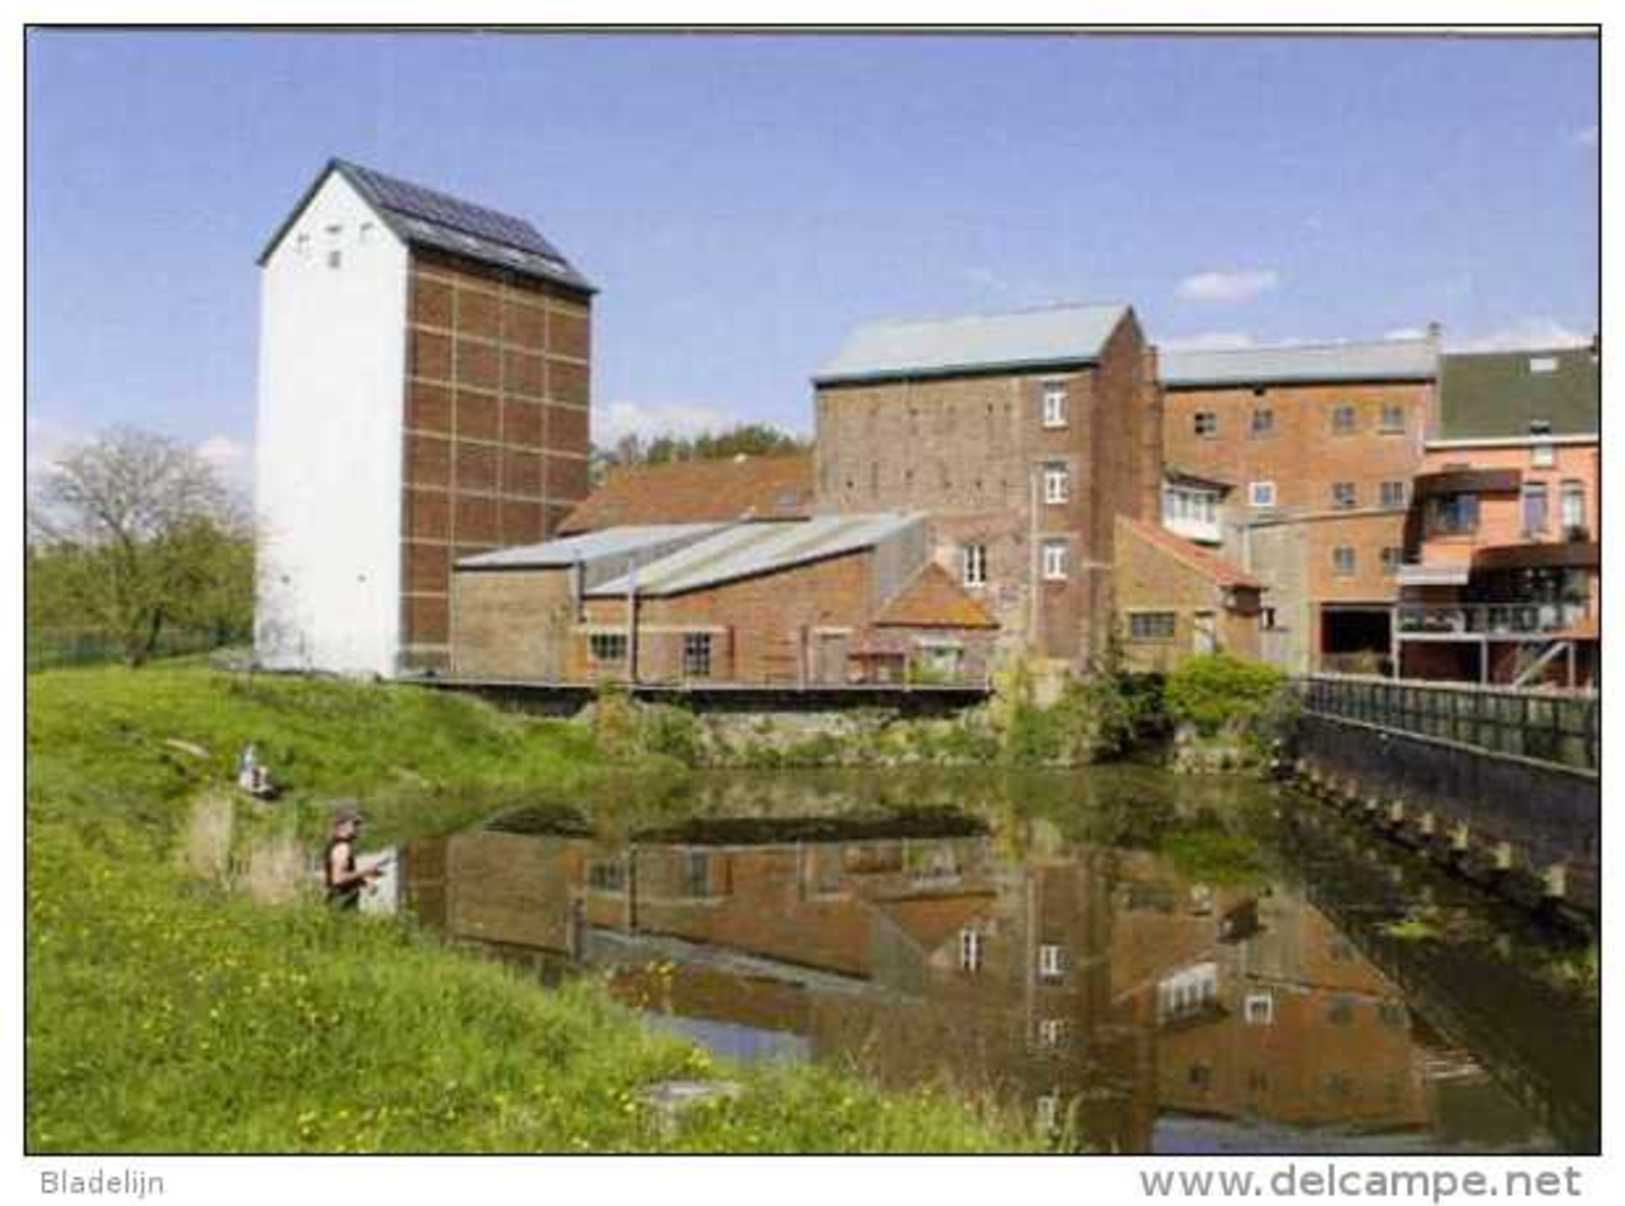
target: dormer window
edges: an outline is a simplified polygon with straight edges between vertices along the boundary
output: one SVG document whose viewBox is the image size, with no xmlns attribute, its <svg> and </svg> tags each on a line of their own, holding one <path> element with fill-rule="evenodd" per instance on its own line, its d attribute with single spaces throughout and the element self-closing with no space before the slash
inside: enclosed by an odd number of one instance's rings
<svg viewBox="0 0 1625 1206">
<path fill-rule="evenodd" d="M 1551 423 L 1549 419 L 1531 419 L 1529 423 L 1529 431 L 1531 435 L 1543 436 L 1551 434 Z"/>
</svg>

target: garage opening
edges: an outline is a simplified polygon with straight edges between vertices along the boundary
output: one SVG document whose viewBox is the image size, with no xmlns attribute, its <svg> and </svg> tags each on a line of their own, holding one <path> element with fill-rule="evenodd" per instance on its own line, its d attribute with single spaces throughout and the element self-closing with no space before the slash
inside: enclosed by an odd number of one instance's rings
<svg viewBox="0 0 1625 1206">
<path fill-rule="evenodd" d="M 1327 607 L 1321 609 L 1320 640 L 1320 663 L 1323 670 L 1334 672 L 1391 675 L 1393 671 L 1391 655 L 1391 610 L 1386 607 Z"/>
</svg>

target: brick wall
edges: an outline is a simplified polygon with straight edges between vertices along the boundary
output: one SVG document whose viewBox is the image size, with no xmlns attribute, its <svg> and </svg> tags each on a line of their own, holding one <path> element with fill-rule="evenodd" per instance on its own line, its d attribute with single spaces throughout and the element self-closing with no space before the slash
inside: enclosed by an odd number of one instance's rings
<svg viewBox="0 0 1625 1206">
<path fill-rule="evenodd" d="M 547 540 L 562 515 L 587 493 L 588 363 L 590 352 L 590 311 L 587 296 L 566 288 L 517 277 L 438 253 L 414 250 L 410 274 L 403 523 L 403 634 L 407 666 L 445 668 L 450 662 L 450 561 L 474 552 Z"/>
<path fill-rule="evenodd" d="M 1161 470 L 1156 461 L 1159 398 L 1139 327 L 1131 315 L 1108 339 L 1097 366 L 1028 373 L 994 373 L 946 378 L 822 385 L 817 390 L 816 510 L 826 513 L 915 509 L 931 515 L 935 559 L 958 580 L 965 545 L 986 546 L 987 584 L 970 587 L 1000 621 L 1002 646 L 1082 662 L 1099 636 L 1094 618 L 1109 613 L 1114 514 L 1151 515 Z M 1042 581 L 1032 534 L 1067 543 L 1067 579 Z M 1046 382 L 1064 382 L 1067 392 L 1065 426 L 1043 426 L 1043 395 Z M 1042 471 L 1046 464 L 1066 465 L 1069 482 L 1065 503 L 1043 502 Z"/>
<path fill-rule="evenodd" d="M 1226 592 L 1212 578 L 1135 532 L 1130 525 L 1120 524 L 1115 558 L 1119 628 L 1125 666 L 1134 671 L 1169 671 L 1191 656 L 1196 646 L 1196 613 L 1205 611 L 1213 616 L 1215 636 L 1223 650 L 1248 659 L 1259 657 L 1258 611 L 1251 591 L 1244 592 L 1245 606 L 1226 607 Z M 1173 613 L 1175 630 L 1168 639 L 1137 640 L 1133 637 L 1130 617 L 1137 613 Z"/>
<path fill-rule="evenodd" d="M 460 676 L 529 679 L 554 682 L 564 680 L 571 667 L 570 654 L 575 617 L 569 567 L 486 571 L 462 570 L 453 576 L 451 606 L 452 671 Z"/>
</svg>

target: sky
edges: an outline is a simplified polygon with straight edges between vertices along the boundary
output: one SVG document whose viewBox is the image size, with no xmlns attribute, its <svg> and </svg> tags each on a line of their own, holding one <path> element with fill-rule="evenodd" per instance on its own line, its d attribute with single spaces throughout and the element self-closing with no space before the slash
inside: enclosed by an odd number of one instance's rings
<svg viewBox="0 0 1625 1206">
<path fill-rule="evenodd" d="M 722 35 L 32 30 L 26 43 L 26 403 L 29 468 L 113 424 L 130 424 L 183 439 L 246 485 L 254 433 L 259 251 L 330 157 L 339 156 L 530 220 L 594 282 L 593 439 L 758 421 L 810 432 L 812 376 L 856 325 L 879 318 L 992 312 L 1065 302 L 1128 302 L 1161 347 L 1384 338 L 1442 323 L 1447 350 L 1585 341 L 1596 328 L 1599 286 L 1598 46 L 1591 39 Z"/>
</svg>

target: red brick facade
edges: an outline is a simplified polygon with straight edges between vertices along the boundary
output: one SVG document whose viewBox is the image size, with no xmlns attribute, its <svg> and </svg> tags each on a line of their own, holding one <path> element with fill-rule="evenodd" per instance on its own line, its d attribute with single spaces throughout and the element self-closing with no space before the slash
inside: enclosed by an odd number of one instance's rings
<svg viewBox="0 0 1625 1206">
<path fill-rule="evenodd" d="M 413 249 L 410 271 L 404 461 L 402 622 L 403 658 L 408 668 L 446 668 L 450 661 L 450 561 L 492 548 L 537 543 L 549 538 L 562 514 L 587 494 L 590 301 L 581 291 L 506 273 L 436 252 Z"/>
</svg>

